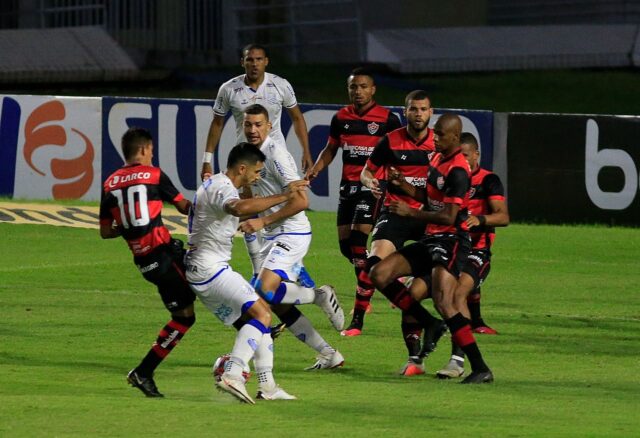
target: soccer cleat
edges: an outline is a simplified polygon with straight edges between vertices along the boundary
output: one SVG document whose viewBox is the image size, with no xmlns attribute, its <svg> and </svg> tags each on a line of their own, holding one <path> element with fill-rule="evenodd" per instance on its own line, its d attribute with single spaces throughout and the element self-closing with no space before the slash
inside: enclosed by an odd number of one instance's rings
<svg viewBox="0 0 640 438">
<path fill-rule="evenodd" d="M 315 290 L 316 296 L 314 303 L 322 308 L 329 318 L 330 321 L 336 330 L 341 331 L 344 326 L 344 313 L 338 302 L 335 290 L 332 286 L 324 285 Z"/>
<path fill-rule="evenodd" d="M 488 371 L 474 371 L 465 378 L 460 384 L 475 384 L 490 383 L 494 381 L 494 377 L 491 371 L 487 370 Z"/>
<path fill-rule="evenodd" d="M 362 329 L 357 327 L 358 326 L 350 325 L 347 329 L 343 330 L 340 332 L 341 336 L 349 337 L 353 337 L 361 335 L 362 331 Z"/>
<path fill-rule="evenodd" d="M 277 338 L 285 331 L 286 327 L 286 323 L 281 323 L 271 327 L 270 330 L 271 337 L 275 340 Z"/>
<path fill-rule="evenodd" d="M 496 330 L 488 326 L 484 325 L 473 328 L 472 330 L 474 333 L 492 335 L 497 335 L 498 333 Z"/>
<path fill-rule="evenodd" d="M 334 368 L 342 367 L 344 363 L 344 358 L 336 349 L 332 354 L 328 355 L 318 355 L 316 363 L 310 367 L 305 368 L 305 370 L 336 369 Z"/>
<path fill-rule="evenodd" d="M 256 397 L 257 400 L 296 400 L 296 397 L 288 393 L 278 386 L 276 386 L 273 390 L 269 391 L 261 389 L 258 390 Z"/>
<path fill-rule="evenodd" d="M 399 374 L 403 376 L 412 376 L 421 375 L 425 374 L 425 368 L 423 363 L 416 363 L 412 360 L 408 360 L 407 362 L 400 371 Z"/>
<path fill-rule="evenodd" d="M 312 279 L 309 273 L 303 265 L 298 275 L 298 282 L 301 286 L 309 288 L 314 288 L 316 285 L 315 281 Z"/>
<path fill-rule="evenodd" d="M 228 393 L 239 399 L 241 401 L 250 404 L 255 404 L 254 400 L 250 397 L 246 389 L 244 382 L 240 379 L 229 376 L 226 372 L 221 376 L 220 380 L 216 382 L 216 387 L 220 390 Z"/>
<path fill-rule="evenodd" d="M 440 370 L 436 371 L 436 376 L 440 379 L 445 379 L 458 378 L 463 376 L 464 372 L 464 368 L 460 365 L 458 361 L 452 358 L 445 367 Z"/>
<path fill-rule="evenodd" d="M 446 333 L 447 329 L 446 325 L 443 320 L 438 320 L 438 322 L 432 324 L 424 330 L 423 345 L 419 355 L 424 358 L 434 351 L 440 338 Z"/>
<path fill-rule="evenodd" d="M 134 368 L 128 373 L 127 378 L 128 383 L 135 387 L 139 389 L 148 397 L 164 397 L 163 393 L 160 393 L 152 377 L 144 377 L 139 374 Z"/>
</svg>

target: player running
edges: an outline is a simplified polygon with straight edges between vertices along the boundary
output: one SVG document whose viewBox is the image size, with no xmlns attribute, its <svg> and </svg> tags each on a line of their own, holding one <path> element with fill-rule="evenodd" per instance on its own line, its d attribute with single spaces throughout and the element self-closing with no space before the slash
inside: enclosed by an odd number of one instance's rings
<svg viewBox="0 0 640 438">
<path fill-rule="evenodd" d="M 121 145 L 126 164 L 107 178 L 103 185 L 100 208 L 100 235 L 104 240 L 121 236 L 126 240 L 133 254 L 135 264 L 145 279 L 156 285 L 165 306 L 171 314 L 171 319 L 162 329 L 152 347 L 139 365 L 128 373 L 127 380 L 133 386 L 139 389 L 148 397 L 163 397 L 153 379 L 154 371 L 179 342 L 195 322 L 195 316 L 193 304 L 195 297 L 185 279 L 183 260 L 184 252 L 182 242 L 172 238 L 162 220 L 161 214 L 163 202 L 171 202 L 181 214 L 187 214 L 191 205 L 176 188 L 161 169 L 152 165 L 153 153 L 153 143 L 151 135 L 146 129 L 129 128 L 122 138 Z"/>
<path fill-rule="evenodd" d="M 326 285 L 316 289 L 302 286 L 295 283 L 311 241 L 311 226 L 304 211 L 308 205 L 306 193 L 300 191 L 285 204 L 276 206 L 260 214 L 258 218 L 249 219 L 241 224 L 241 230 L 245 232 L 263 231 L 265 244 L 258 254 L 260 259 L 255 264 L 261 267 L 255 286 L 256 292 L 270 303 L 281 320 L 296 337 L 318 352 L 317 362 L 308 369 L 323 369 L 343 366 L 344 357 L 323 339 L 310 322 L 293 304 L 305 304 L 314 303 L 320 306 L 327 315 L 336 330 L 342 330 L 344 323 L 344 313 L 338 302 L 334 289 Z M 260 149 L 266 156 L 265 165 L 260 178 L 252 187 L 253 193 L 262 196 L 270 196 L 278 194 L 292 182 L 299 179 L 295 163 L 290 153 L 281 145 L 273 141 L 268 135 L 271 126 L 266 109 L 258 104 L 246 108 L 243 124 L 245 135 L 249 143 Z"/>
<path fill-rule="evenodd" d="M 204 305 L 226 325 L 235 325 L 240 318 L 245 322 L 238 331 L 233 348 L 217 387 L 250 404 L 255 403 L 247 392 L 242 373 L 253 357 L 258 380 L 257 400 L 296 399 L 276 385 L 273 375 L 273 340 L 270 334 L 271 312 L 267 303 L 255 293 L 250 284 L 239 274 L 233 271 L 228 263 L 231 258 L 233 239 L 239 224 L 239 217 L 256 214 L 288 200 L 309 183 L 301 180 L 290 183 L 287 191 L 268 197 L 248 199 L 241 199 L 237 189 L 251 184 L 260 178 L 260 173 L 264 165 L 265 155 L 249 143 L 240 143 L 233 148 L 229 154 L 226 171 L 210 177 L 198 188 L 189 217 L 189 247 L 185 261 L 187 268 L 187 280 Z"/>
</svg>

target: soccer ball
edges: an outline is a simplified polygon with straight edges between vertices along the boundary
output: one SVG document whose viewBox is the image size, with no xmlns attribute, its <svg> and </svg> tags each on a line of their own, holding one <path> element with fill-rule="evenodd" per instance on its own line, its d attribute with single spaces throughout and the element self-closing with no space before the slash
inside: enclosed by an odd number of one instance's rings
<svg viewBox="0 0 640 438">
<path fill-rule="evenodd" d="M 219 382 L 224 371 L 225 366 L 226 362 L 230 359 L 230 354 L 228 353 L 220 356 L 216 359 L 213 365 L 212 369 L 212 373 L 214 378 L 216 382 Z M 250 368 L 246 365 L 242 373 L 245 383 L 249 380 L 251 375 Z"/>
</svg>

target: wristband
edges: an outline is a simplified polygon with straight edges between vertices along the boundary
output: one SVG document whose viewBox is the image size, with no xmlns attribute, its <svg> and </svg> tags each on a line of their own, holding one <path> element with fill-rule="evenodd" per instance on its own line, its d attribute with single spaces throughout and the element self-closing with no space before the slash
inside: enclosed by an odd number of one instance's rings
<svg viewBox="0 0 640 438">
<path fill-rule="evenodd" d="M 481 215 L 477 216 L 477 217 L 480 226 L 485 226 L 486 224 L 486 217 L 484 215 Z"/>
<path fill-rule="evenodd" d="M 206 163 L 210 164 L 212 161 L 213 157 L 213 153 L 209 152 L 204 152 L 203 159 L 202 163 Z"/>
</svg>

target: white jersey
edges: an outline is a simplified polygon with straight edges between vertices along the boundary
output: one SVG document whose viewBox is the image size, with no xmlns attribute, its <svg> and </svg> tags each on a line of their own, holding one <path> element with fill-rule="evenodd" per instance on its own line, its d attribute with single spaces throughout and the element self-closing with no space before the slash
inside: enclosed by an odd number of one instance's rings
<svg viewBox="0 0 640 438">
<path fill-rule="evenodd" d="M 259 104 L 267 109 L 272 127 L 269 135 L 277 142 L 284 145 L 285 141 L 280 124 L 282 109 L 295 107 L 297 103 L 293 88 L 287 80 L 271 73 L 265 72 L 264 79 L 256 91 L 245 84 L 245 74 L 235 77 L 221 85 L 218 92 L 214 108 L 214 114 L 224 116 L 231 111 L 236 123 L 237 142 L 247 141 L 243 130 L 244 111 L 249 105 Z"/>
<path fill-rule="evenodd" d="M 209 178 L 198 188 L 189 214 L 188 231 L 188 240 L 189 250 L 186 257 L 187 273 L 187 280 L 191 283 L 197 283 L 209 280 L 217 271 L 231 259 L 233 239 L 239 224 L 239 218 L 228 213 L 223 208 L 229 202 L 240 198 L 238 191 L 228 177 L 223 173 L 218 173 Z"/>
<path fill-rule="evenodd" d="M 253 193 L 263 197 L 279 194 L 283 193 L 291 182 L 302 179 L 298 174 L 297 167 L 295 161 L 290 153 L 283 144 L 278 143 L 267 137 L 260 149 L 266 156 L 263 169 L 261 170 L 260 178 L 252 187 Z M 304 211 L 302 211 L 290 217 L 264 228 L 264 237 L 267 238 L 280 234 L 287 233 L 311 233 L 311 228 L 310 223 Z M 286 204 L 279 204 L 259 214 L 259 216 L 266 216 L 281 209 Z"/>
</svg>

